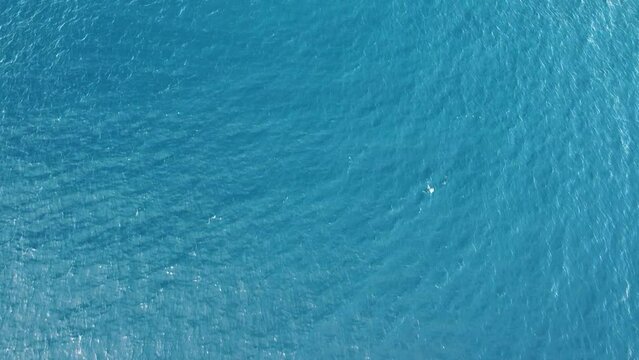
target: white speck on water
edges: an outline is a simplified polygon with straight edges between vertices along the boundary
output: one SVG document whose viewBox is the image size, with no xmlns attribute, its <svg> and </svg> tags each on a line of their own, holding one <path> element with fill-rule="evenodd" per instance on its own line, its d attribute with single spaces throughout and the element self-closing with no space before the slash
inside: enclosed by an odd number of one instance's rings
<svg viewBox="0 0 639 360">
<path fill-rule="evenodd" d="M 428 194 L 433 194 L 435 192 L 435 188 L 430 184 L 429 183 L 426 187 L 425 192 Z"/>
</svg>

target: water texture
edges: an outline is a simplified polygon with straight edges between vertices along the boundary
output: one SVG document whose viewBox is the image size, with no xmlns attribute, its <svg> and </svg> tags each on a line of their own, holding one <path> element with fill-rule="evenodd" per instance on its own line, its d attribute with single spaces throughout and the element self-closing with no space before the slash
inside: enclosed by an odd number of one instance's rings
<svg viewBox="0 0 639 360">
<path fill-rule="evenodd" d="M 639 1 L 543 1 L 345 0 L 341 1 L 179 0 L 0 0 L 0 358 L 23 359 L 241 359 L 639 359 L 639 171 L 637 150 L 639 131 Z"/>
</svg>

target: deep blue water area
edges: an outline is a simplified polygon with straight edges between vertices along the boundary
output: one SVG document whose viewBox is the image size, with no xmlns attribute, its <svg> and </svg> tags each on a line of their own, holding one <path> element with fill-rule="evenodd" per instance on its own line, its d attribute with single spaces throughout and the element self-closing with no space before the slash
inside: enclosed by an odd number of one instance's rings
<svg viewBox="0 0 639 360">
<path fill-rule="evenodd" d="M 543 1 L 345 0 L 341 1 L 179 0 L 0 0 L 0 357 L 10 359 L 639 359 L 639 1 Z"/>
</svg>

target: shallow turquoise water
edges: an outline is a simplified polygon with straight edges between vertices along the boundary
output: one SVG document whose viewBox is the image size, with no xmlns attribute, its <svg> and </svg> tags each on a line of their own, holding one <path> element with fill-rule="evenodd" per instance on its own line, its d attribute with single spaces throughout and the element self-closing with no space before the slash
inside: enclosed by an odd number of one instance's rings
<svg viewBox="0 0 639 360">
<path fill-rule="evenodd" d="M 639 170 L 637 152 L 639 129 L 639 3 L 630 1 L 506 1 L 499 4 L 467 1 L 227 1 L 0 1 L 0 358 L 56 358 L 453 359 L 633 359 L 639 358 Z"/>
</svg>

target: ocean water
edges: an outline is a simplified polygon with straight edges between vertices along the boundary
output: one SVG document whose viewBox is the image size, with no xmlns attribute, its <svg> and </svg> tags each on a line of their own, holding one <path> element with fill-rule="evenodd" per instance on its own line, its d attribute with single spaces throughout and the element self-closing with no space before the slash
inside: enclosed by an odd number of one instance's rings
<svg viewBox="0 0 639 360">
<path fill-rule="evenodd" d="M 639 319 L 639 1 L 540 1 L 346 0 L 342 1 L 180 0 L 0 0 L 0 358 L 15 359 L 639 359 Z"/>
</svg>

